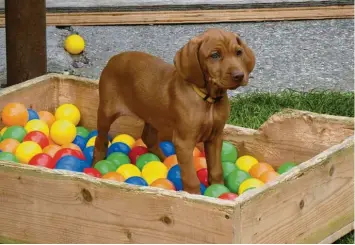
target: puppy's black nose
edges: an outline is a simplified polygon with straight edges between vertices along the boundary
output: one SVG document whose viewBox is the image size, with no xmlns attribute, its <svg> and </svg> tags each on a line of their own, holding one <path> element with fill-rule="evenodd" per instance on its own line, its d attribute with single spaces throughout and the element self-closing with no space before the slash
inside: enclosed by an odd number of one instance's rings
<svg viewBox="0 0 355 245">
<path fill-rule="evenodd" d="M 231 75 L 233 80 L 236 82 L 240 82 L 242 81 L 244 77 L 244 73 L 243 72 L 238 70 L 233 70 L 235 71 L 232 71 Z"/>
</svg>

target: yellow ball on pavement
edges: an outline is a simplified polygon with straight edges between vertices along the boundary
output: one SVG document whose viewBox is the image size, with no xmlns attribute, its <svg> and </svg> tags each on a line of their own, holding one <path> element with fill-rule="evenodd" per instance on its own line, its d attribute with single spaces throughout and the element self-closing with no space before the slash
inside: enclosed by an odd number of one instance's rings
<svg viewBox="0 0 355 245">
<path fill-rule="evenodd" d="M 246 172 L 250 172 L 249 171 L 254 165 L 258 163 L 258 160 L 255 158 L 249 155 L 246 155 L 239 157 L 235 163 L 238 168 Z"/>
<path fill-rule="evenodd" d="M 142 177 L 146 180 L 149 185 L 155 181 L 156 180 L 162 178 L 166 178 L 168 173 L 168 169 L 164 163 L 157 161 L 152 161 L 150 162 L 149 162 L 143 167 L 142 172 Z"/>
<path fill-rule="evenodd" d="M 53 123 L 50 130 L 50 136 L 51 138 L 56 144 L 61 145 L 68 144 L 72 142 L 75 139 L 76 135 L 76 129 L 75 125 L 71 122 L 67 120 L 58 120 Z"/>
<path fill-rule="evenodd" d="M 90 138 L 87 142 L 86 147 L 95 146 L 95 143 L 97 136 L 94 136 Z M 110 144 L 112 143 L 108 141 L 108 146 L 112 145 Z"/>
<path fill-rule="evenodd" d="M 31 141 L 27 141 L 20 143 L 16 149 L 15 154 L 16 157 L 21 163 L 28 164 L 29 161 L 36 155 L 42 153 L 42 149 L 40 145 L 35 142 Z"/>
<path fill-rule="evenodd" d="M 130 147 L 131 148 L 132 148 L 136 141 L 133 137 L 127 134 L 119 134 L 121 135 L 117 135 L 113 140 L 112 143 L 114 143 L 119 142 L 124 143 Z"/>
<path fill-rule="evenodd" d="M 66 38 L 64 42 L 64 46 L 65 50 L 71 54 L 80 54 L 85 48 L 85 42 L 83 38 L 80 35 L 76 34 L 72 34 Z"/>
<path fill-rule="evenodd" d="M 128 163 L 129 164 L 124 164 L 119 167 L 116 171 L 116 172 L 120 174 L 126 179 L 130 178 L 131 177 L 136 176 L 140 177 L 141 175 L 141 173 L 137 166 L 136 166 L 132 164 Z"/>
<path fill-rule="evenodd" d="M 55 112 L 55 116 L 56 120 L 67 120 L 71 122 L 76 126 L 77 126 L 80 120 L 81 116 L 79 109 L 74 105 L 72 104 L 62 104 L 57 108 Z"/>
<path fill-rule="evenodd" d="M 250 178 L 245 180 L 240 184 L 238 192 L 239 196 L 240 195 L 247 190 L 251 188 L 257 188 L 263 186 L 264 184 L 261 180 L 254 178 Z"/>
<path fill-rule="evenodd" d="M 43 121 L 38 119 L 34 119 L 27 122 L 24 128 L 27 132 L 28 133 L 32 132 L 33 131 L 39 131 L 43 133 L 47 136 L 49 135 L 49 129 L 48 124 Z"/>
</svg>

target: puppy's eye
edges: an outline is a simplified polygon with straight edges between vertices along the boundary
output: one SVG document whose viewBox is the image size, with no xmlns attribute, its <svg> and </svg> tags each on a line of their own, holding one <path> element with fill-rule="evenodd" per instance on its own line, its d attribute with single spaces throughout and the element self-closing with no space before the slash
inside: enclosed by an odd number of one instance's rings
<svg viewBox="0 0 355 245">
<path fill-rule="evenodd" d="M 221 57 L 219 53 L 220 52 L 215 52 L 211 53 L 210 57 L 213 59 L 219 59 Z"/>
<path fill-rule="evenodd" d="M 237 56 L 241 56 L 243 53 L 243 51 L 241 50 L 237 50 L 236 53 Z"/>
</svg>

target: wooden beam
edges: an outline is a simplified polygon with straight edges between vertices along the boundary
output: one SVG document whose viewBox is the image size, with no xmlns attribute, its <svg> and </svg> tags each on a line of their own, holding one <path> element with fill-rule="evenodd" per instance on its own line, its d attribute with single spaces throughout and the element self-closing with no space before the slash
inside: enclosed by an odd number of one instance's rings
<svg viewBox="0 0 355 245">
<path fill-rule="evenodd" d="M 7 86 L 9 86 L 20 83 L 29 79 L 45 74 L 47 70 L 46 61 L 46 13 L 45 0 L 5 0 L 6 32 L 6 45 L 7 67 Z"/>
</svg>

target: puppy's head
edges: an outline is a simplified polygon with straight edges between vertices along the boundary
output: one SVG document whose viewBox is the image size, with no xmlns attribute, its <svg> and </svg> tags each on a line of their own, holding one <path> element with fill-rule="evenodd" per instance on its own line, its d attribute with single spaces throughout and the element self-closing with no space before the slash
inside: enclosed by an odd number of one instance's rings
<svg viewBox="0 0 355 245">
<path fill-rule="evenodd" d="M 203 88 L 209 85 L 223 89 L 236 89 L 237 87 L 247 85 L 249 76 L 255 65 L 255 57 L 253 52 L 239 36 L 233 33 L 219 29 L 208 29 L 206 32 L 192 39 L 177 52 L 174 59 L 174 64 L 179 74 L 187 81 L 193 83 L 198 87 Z"/>
</svg>

